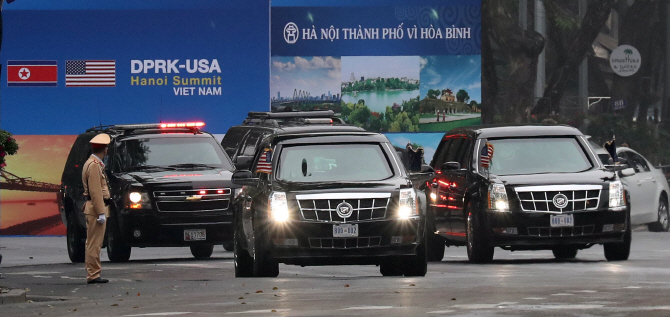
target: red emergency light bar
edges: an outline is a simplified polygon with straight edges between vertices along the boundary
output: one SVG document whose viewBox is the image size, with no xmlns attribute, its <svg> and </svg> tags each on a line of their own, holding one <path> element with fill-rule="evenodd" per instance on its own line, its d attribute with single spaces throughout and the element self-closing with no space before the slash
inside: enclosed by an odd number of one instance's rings
<svg viewBox="0 0 670 317">
<path fill-rule="evenodd" d="M 205 122 L 179 122 L 177 123 L 162 123 L 158 126 L 161 128 L 199 128 L 205 126 Z"/>
</svg>

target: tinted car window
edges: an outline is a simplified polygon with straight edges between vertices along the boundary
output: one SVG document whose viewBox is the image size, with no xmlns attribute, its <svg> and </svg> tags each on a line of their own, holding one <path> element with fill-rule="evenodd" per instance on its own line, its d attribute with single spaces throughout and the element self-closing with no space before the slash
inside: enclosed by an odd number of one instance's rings
<svg viewBox="0 0 670 317">
<path fill-rule="evenodd" d="M 645 172 L 649 172 L 651 170 L 650 169 L 645 159 L 640 156 L 636 154 L 631 152 L 627 152 L 627 154 L 629 158 L 629 166 L 633 167 L 637 173 Z"/>
<path fill-rule="evenodd" d="M 547 173 L 563 173 L 578 172 L 590 169 L 594 166 L 589 160 L 584 151 L 575 138 L 525 138 L 523 139 L 489 139 L 489 142 L 494 146 L 494 150 L 489 171 L 493 174 L 500 175 L 528 174 Z"/>
<path fill-rule="evenodd" d="M 444 163 L 448 153 L 450 144 L 452 140 L 453 139 L 448 139 L 446 140 L 445 140 L 441 143 L 436 151 L 438 154 L 437 158 L 431 163 L 434 165 L 432 165 L 435 170 L 439 170 L 442 163 Z"/>
<path fill-rule="evenodd" d="M 124 171 L 132 171 L 145 166 L 159 166 L 163 167 L 181 164 L 202 164 L 219 168 L 232 169 L 227 157 L 214 138 L 146 138 L 142 139 L 133 139 L 123 140 L 119 146 L 118 153 L 123 163 L 121 169 Z"/>
<path fill-rule="evenodd" d="M 468 161 L 469 157 L 469 153 L 472 153 L 469 150 L 471 142 L 471 140 L 467 138 L 463 138 L 461 142 L 461 147 L 458 152 L 460 153 L 457 162 L 459 162 L 462 168 L 467 166 Z"/>
<path fill-rule="evenodd" d="M 334 144 L 332 145 L 300 145 L 284 147 L 281 151 L 280 159 L 278 163 L 279 169 L 276 177 L 281 180 L 300 182 L 347 181 L 370 181 L 387 179 L 394 175 L 387 158 L 379 144 Z"/>
<path fill-rule="evenodd" d="M 240 155 L 247 156 L 253 156 L 255 152 L 257 143 L 262 135 L 262 132 L 256 131 L 251 131 L 245 141 L 244 147 L 241 151 Z"/>
<path fill-rule="evenodd" d="M 226 134 L 223 139 L 221 143 L 222 146 L 228 155 L 232 157 L 235 153 L 239 144 L 242 140 L 248 131 L 248 129 L 239 129 L 231 128 Z"/>
<path fill-rule="evenodd" d="M 462 143 L 463 143 L 463 139 L 461 138 L 454 138 L 449 147 L 445 162 L 457 162 L 459 157 L 459 149 Z"/>
</svg>

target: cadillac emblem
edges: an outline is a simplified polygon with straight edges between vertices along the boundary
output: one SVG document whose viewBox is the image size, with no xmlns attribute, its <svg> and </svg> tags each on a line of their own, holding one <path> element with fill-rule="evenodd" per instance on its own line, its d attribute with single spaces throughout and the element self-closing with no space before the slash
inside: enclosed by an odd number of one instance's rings
<svg viewBox="0 0 670 317">
<path fill-rule="evenodd" d="M 352 205 L 344 201 L 343 202 L 337 205 L 336 210 L 338 216 L 342 218 L 349 218 L 353 213 L 353 209 Z"/>
<path fill-rule="evenodd" d="M 567 196 L 561 193 L 559 193 L 553 197 L 553 203 L 557 208 L 561 209 L 565 208 L 568 204 L 568 200 Z"/>
</svg>

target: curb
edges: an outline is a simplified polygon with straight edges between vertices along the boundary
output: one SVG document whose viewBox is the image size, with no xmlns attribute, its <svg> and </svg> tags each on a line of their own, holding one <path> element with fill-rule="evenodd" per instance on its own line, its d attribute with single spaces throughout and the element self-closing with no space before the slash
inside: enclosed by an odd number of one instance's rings
<svg viewBox="0 0 670 317">
<path fill-rule="evenodd" d="M 0 294 L 0 305 L 4 304 L 8 304 L 25 303 L 26 301 L 26 292 L 27 291 L 23 290 L 13 289 L 15 290 L 10 290 L 9 292 Z"/>
</svg>

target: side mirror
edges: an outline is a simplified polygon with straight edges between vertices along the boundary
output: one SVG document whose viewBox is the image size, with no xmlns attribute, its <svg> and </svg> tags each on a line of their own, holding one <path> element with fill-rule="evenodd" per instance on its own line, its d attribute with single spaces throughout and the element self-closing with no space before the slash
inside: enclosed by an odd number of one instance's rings
<svg viewBox="0 0 670 317">
<path fill-rule="evenodd" d="M 235 160 L 234 164 L 237 170 L 248 170 L 250 169 L 253 162 L 253 156 L 238 156 Z"/>
<path fill-rule="evenodd" d="M 252 172 L 248 170 L 240 170 L 242 171 L 238 171 L 234 172 L 231 179 L 232 183 L 239 185 L 258 186 L 259 182 L 259 178 L 254 178 Z"/>
<path fill-rule="evenodd" d="M 461 168 L 460 163 L 451 161 L 453 162 L 446 162 L 441 165 L 441 170 L 443 171 L 454 170 L 458 170 Z"/>
<path fill-rule="evenodd" d="M 627 168 L 625 169 L 620 171 L 620 177 L 625 177 L 632 176 L 636 174 L 635 170 L 632 168 Z"/>
</svg>

